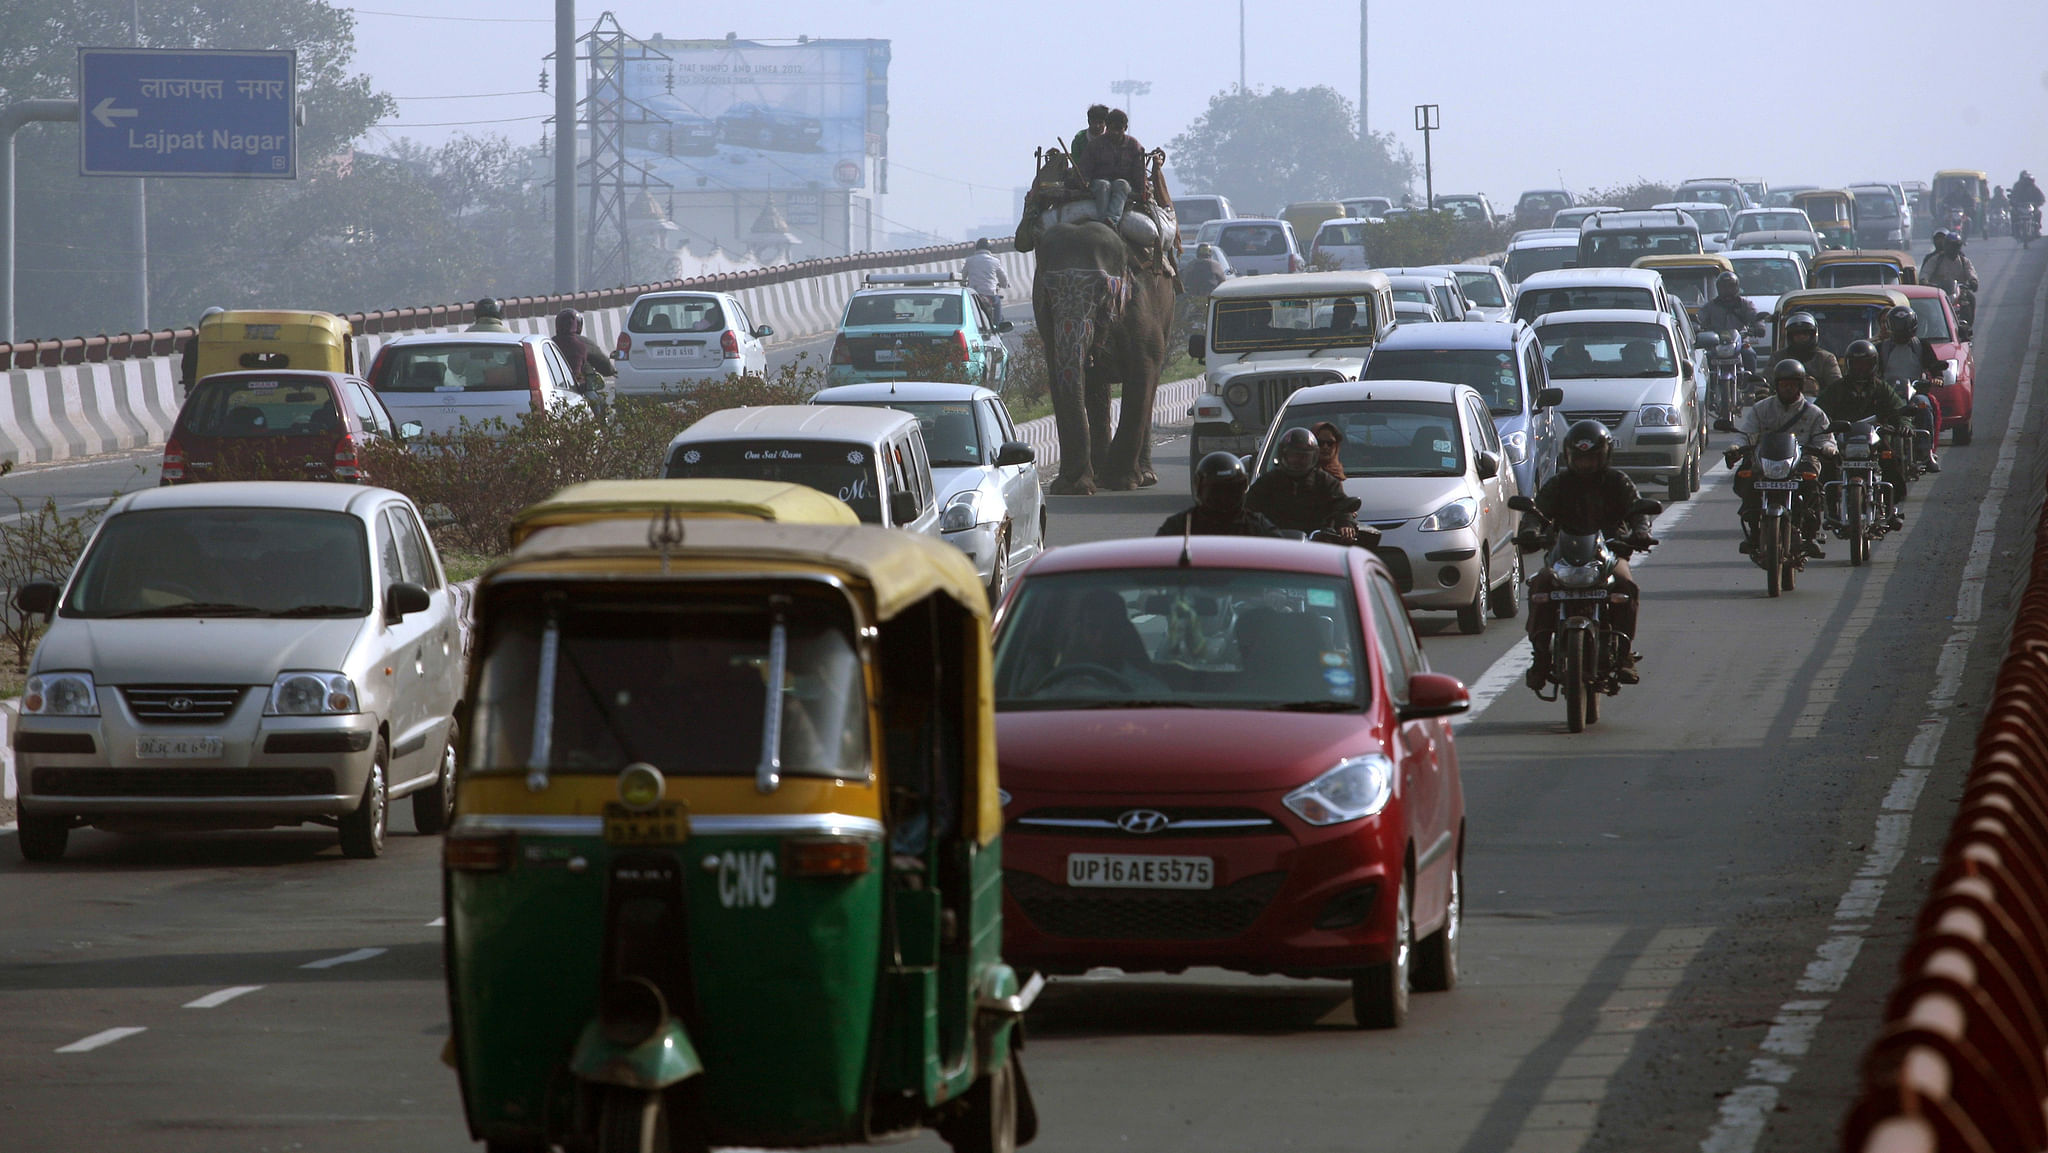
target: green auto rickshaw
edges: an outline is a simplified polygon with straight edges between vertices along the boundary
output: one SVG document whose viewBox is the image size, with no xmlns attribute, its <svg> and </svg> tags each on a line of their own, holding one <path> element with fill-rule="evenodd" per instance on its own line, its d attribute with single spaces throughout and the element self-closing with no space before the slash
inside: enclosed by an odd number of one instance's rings
<svg viewBox="0 0 2048 1153">
<path fill-rule="evenodd" d="M 470 1131 L 496 1153 L 561 1147 L 605 1153 L 848 1144 L 934 1128 L 957 1150 L 1010 1151 L 1035 1136 L 1036 1114 L 1017 1059 L 1018 1023 L 1044 981 L 1023 981 L 1002 961 L 1000 833 L 986 599 L 973 567 L 956 548 L 919 536 L 875 527 L 678 518 L 660 514 L 540 527 L 480 581 L 456 817 L 445 844 L 446 967 L 453 1032 L 446 1056 L 458 1071 Z"/>
</svg>

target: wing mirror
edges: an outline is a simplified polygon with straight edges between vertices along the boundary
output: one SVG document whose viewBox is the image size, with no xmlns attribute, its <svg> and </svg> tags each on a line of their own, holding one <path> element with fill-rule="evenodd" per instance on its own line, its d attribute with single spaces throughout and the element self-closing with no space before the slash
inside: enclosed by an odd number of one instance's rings
<svg viewBox="0 0 2048 1153">
<path fill-rule="evenodd" d="M 774 330 L 770 325 L 763 324 L 756 327 L 752 334 L 757 339 L 770 337 L 774 335 Z"/>
<path fill-rule="evenodd" d="M 1014 331 L 1014 323 L 1009 321 L 1003 321 L 995 324 L 995 331 L 1000 334 L 1006 334 Z"/>
<path fill-rule="evenodd" d="M 14 605 L 25 616 L 42 616 L 47 621 L 56 608 L 61 590 L 56 583 L 45 581 L 34 581 L 23 585 L 15 592 Z"/>
<path fill-rule="evenodd" d="M 410 614 L 426 611 L 431 605 L 430 593 L 422 586 L 413 582 L 402 581 L 394 583 L 386 590 L 385 616 L 387 623 L 395 623 Z"/>
<path fill-rule="evenodd" d="M 1187 354 L 1190 359 L 1199 362 L 1205 361 L 1205 333 L 1199 332 L 1191 332 L 1188 338 Z"/>
<path fill-rule="evenodd" d="M 1644 498 L 1637 501 L 1630 507 L 1630 515 L 1657 516 L 1663 511 L 1663 504 L 1653 499 Z"/>
<path fill-rule="evenodd" d="M 1968 343 L 1973 340 L 1973 322 L 1959 320 L 1957 326 L 1957 334 L 1959 342 Z"/>
<path fill-rule="evenodd" d="M 423 425 L 417 421 L 406 421 L 399 426 L 399 440 L 404 441 L 410 441 L 418 439 L 424 435 Z"/>
<path fill-rule="evenodd" d="M 1706 330 L 1698 333 L 1695 338 L 1694 347 L 1702 351 L 1711 351 L 1719 347 L 1721 343 L 1720 335 L 1717 331 Z"/>
<path fill-rule="evenodd" d="M 1430 672 L 1412 674 L 1409 684 L 1409 700 L 1398 708 L 1399 720 L 1408 721 L 1461 714 L 1469 710 L 1471 702 L 1469 692 L 1463 682 L 1446 674 Z"/>
<path fill-rule="evenodd" d="M 1534 502 L 1528 495 L 1516 494 L 1507 498 L 1506 504 L 1510 509 L 1526 513 L 1538 511 Z"/>
<path fill-rule="evenodd" d="M 1480 451 L 1475 456 L 1474 460 L 1475 472 L 1481 480 L 1491 480 L 1499 476 L 1500 466 L 1500 460 L 1498 455 L 1490 451 Z"/>
<path fill-rule="evenodd" d="M 1537 396 L 1536 405 L 1537 409 L 1546 409 L 1558 407 L 1563 404 L 1565 399 L 1563 389 L 1556 387 L 1547 387 L 1540 390 Z"/>
<path fill-rule="evenodd" d="M 1036 462 L 1036 451 L 1030 444 L 1020 441 L 1010 441 L 1002 444 L 998 450 L 996 461 L 997 467 L 1010 467 Z"/>
<path fill-rule="evenodd" d="M 889 502 L 889 510 L 892 523 L 898 527 L 908 525 L 917 519 L 922 510 L 921 504 L 915 492 L 898 491 L 891 494 Z"/>
</svg>

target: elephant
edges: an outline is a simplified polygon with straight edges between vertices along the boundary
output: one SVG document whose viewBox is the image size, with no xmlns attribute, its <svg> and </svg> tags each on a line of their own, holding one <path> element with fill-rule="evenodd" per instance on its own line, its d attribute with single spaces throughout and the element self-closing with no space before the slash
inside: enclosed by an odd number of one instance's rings
<svg viewBox="0 0 2048 1153">
<path fill-rule="evenodd" d="M 1052 493 L 1090 495 L 1100 488 L 1130 490 L 1158 483 L 1150 460 L 1152 409 L 1164 365 L 1176 297 L 1175 277 L 1159 268 L 1142 266 L 1122 239 L 1104 222 L 1090 220 L 1049 225 L 1037 238 L 1032 304 L 1045 346 L 1050 392 L 1060 444 L 1060 466 Z M 1111 435 L 1111 386 L 1122 383 L 1121 423 Z"/>
</svg>

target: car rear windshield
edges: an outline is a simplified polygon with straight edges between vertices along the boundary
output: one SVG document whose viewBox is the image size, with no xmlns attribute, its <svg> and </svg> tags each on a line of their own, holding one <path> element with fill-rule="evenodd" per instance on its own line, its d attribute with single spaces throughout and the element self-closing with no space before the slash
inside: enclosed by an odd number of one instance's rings
<svg viewBox="0 0 2048 1153">
<path fill-rule="evenodd" d="M 1338 455 L 1348 478 L 1408 476 L 1444 477 L 1464 475 L 1465 463 L 1455 406 L 1445 401 L 1363 400 L 1289 406 L 1282 415 L 1270 443 L 1276 447 L 1282 434 L 1295 427 L 1311 429 L 1325 421 L 1336 425 L 1342 436 Z M 1261 473 L 1277 466 L 1277 448 L 1262 464 Z"/>
<path fill-rule="evenodd" d="M 1658 325 L 1629 322 L 1602 322 L 1545 326 L 1539 333 L 1551 380 L 1634 378 L 1646 378 L 1675 375 L 1678 370 L 1666 329 Z"/>
<path fill-rule="evenodd" d="M 862 407 L 886 408 L 910 414 L 918 419 L 933 467 L 975 467 L 984 464 L 984 446 L 971 401 L 944 401 L 922 402 L 889 400 L 866 402 L 840 402 Z"/>
<path fill-rule="evenodd" d="M 1896 284 L 1902 279 L 1897 266 L 1881 263 L 1846 263 L 1829 265 L 1816 269 L 1811 287 L 1822 288 Z"/>
<path fill-rule="evenodd" d="M 1472 220 L 1481 219 L 1485 213 L 1485 207 L 1482 201 L 1476 198 L 1438 198 L 1439 209 L 1450 214 L 1456 220 Z"/>
<path fill-rule="evenodd" d="M 1316 237 L 1315 243 L 1316 247 L 1347 246 L 1362 246 L 1366 243 L 1365 236 L 1366 225 L 1361 224 L 1347 224 L 1343 225 L 1326 225 L 1321 228 Z"/>
<path fill-rule="evenodd" d="M 371 383 L 381 393 L 471 392 L 478 391 L 528 391 L 530 384 L 525 345 L 505 342 L 449 343 L 411 344 L 387 348 L 376 363 Z"/>
<path fill-rule="evenodd" d="M 1464 296 L 1476 306 L 1487 308 L 1504 308 L 1506 303 L 1497 280 L 1491 273 L 1458 271 L 1453 273 Z"/>
<path fill-rule="evenodd" d="M 1774 231 L 1809 231 L 1812 225 L 1803 213 L 1788 211 L 1745 213 L 1736 218 L 1737 235 L 1749 232 Z"/>
<path fill-rule="evenodd" d="M 1838 357 L 1844 355 L 1849 344 L 1857 340 L 1881 340 L 1884 334 L 1885 318 L 1891 306 L 1872 304 L 1850 304 L 1816 305 L 1801 303 L 1795 310 L 1813 315 L 1818 327 L 1818 336 L 1821 346 Z"/>
<path fill-rule="evenodd" d="M 1220 202 L 1213 198 L 1181 198 L 1175 204 L 1178 227 L 1183 228 L 1196 228 L 1210 221 L 1222 218 L 1222 208 Z"/>
<path fill-rule="evenodd" d="M 1695 202 L 1715 203 L 1732 208 L 1741 207 L 1741 197 L 1735 189 L 1713 186 L 1683 186 L 1676 191 L 1682 198 Z"/>
<path fill-rule="evenodd" d="M 956 293 L 888 293 L 856 296 L 850 300 L 845 319 L 846 327 L 902 325 L 959 325 L 963 323 L 962 298 Z"/>
<path fill-rule="evenodd" d="M 1282 349 L 1354 346 L 1372 341 L 1371 299 L 1363 296 L 1329 296 L 1256 299 L 1223 299 L 1215 302 L 1211 339 L 1212 348 L 1219 353 Z"/>
<path fill-rule="evenodd" d="M 1738 260 L 1735 264 L 1742 291 L 1745 295 L 1776 296 L 1803 289 L 1798 263 L 1789 258 L 1778 259 Z"/>
<path fill-rule="evenodd" d="M 659 333 L 674 332 L 697 333 L 722 331 L 727 325 L 721 303 L 714 297 L 702 296 L 644 298 L 637 302 L 626 326 L 635 333 Z"/>
<path fill-rule="evenodd" d="M 362 617 L 371 609 L 369 557 L 362 520 L 345 513 L 300 509 L 205 507 L 129 511 L 112 516 L 98 532 L 80 565 L 62 612 L 66 617 L 117 618 L 229 616 L 270 617 Z"/>
<path fill-rule="evenodd" d="M 1522 196 L 1518 205 L 1518 209 L 1525 212 L 1546 211 L 1554 212 L 1571 206 L 1571 198 L 1568 194 L 1559 192 L 1551 193 L 1529 193 Z"/>
<path fill-rule="evenodd" d="M 850 505 L 862 522 L 880 524 L 882 519 L 873 450 L 860 442 L 845 441 L 774 440 L 770 441 L 710 441 L 685 443 L 672 451 L 664 475 L 669 478 L 710 478 L 778 481 L 804 485 L 833 496 Z"/>
<path fill-rule="evenodd" d="M 1217 243 L 1227 257 L 1267 256 L 1283 256 L 1288 254 L 1288 244 L 1283 230 L 1276 225 L 1255 225 L 1220 229 Z"/>
<path fill-rule="evenodd" d="M 1511 349 L 1378 349 L 1368 363 L 1362 379 L 1439 381 L 1470 386 L 1485 398 L 1493 415 L 1512 415 L 1522 411 L 1522 392 L 1514 354 Z"/>
<path fill-rule="evenodd" d="M 1577 286 L 1548 289 L 1524 289 L 1517 297 L 1516 315 L 1518 319 L 1529 321 L 1554 312 L 1606 309 L 1654 310 L 1658 307 L 1655 295 L 1647 287 L 1617 286 Z"/>
<path fill-rule="evenodd" d="M 1699 236 L 1695 230 L 1656 229 L 1636 231 L 1598 231 L 1582 235 L 1580 264 L 1589 267 L 1626 267 L 1642 256 L 1696 254 L 1701 252 Z"/>
<path fill-rule="evenodd" d="M 1323 712 L 1361 712 L 1370 700 L 1370 684 L 1354 593 L 1345 578 L 1278 571 L 1180 568 L 1103 570 L 1026 578 L 996 640 L 995 681 L 998 711 L 1142 708 L 1189 708 Z"/>
<path fill-rule="evenodd" d="M 1518 283 L 1537 273 L 1565 268 L 1576 263 L 1578 253 L 1575 245 L 1521 247 L 1509 252 L 1504 270 L 1511 283 Z"/>
<path fill-rule="evenodd" d="M 1882 191 L 1855 193 L 1855 205 L 1857 215 L 1873 222 L 1889 219 L 1896 220 L 1899 214 L 1897 199 L 1888 192 Z"/>
<path fill-rule="evenodd" d="M 179 418 L 184 431 L 196 436 L 218 438 L 254 438 L 321 435 L 337 435 L 343 430 L 343 418 L 328 380 L 323 378 L 286 376 L 275 378 L 208 379 L 200 382 L 192 391 Z"/>
</svg>

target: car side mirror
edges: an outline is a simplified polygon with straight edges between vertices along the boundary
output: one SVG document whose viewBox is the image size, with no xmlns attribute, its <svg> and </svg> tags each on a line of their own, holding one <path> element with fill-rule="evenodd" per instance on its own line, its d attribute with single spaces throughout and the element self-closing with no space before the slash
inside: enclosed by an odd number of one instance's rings
<svg viewBox="0 0 2048 1153">
<path fill-rule="evenodd" d="M 1475 455 L 1474 462 L 1475 472 L 1481 480 L 1493 480 L 1499 475 L 1500 467 L 1500 460 L 1498 455 L 1490 451 L 1481 451 Z"/>
<path fill-rule="evenodd" d="M 763 324 L 756 327 L 752 334 L 756 338 L 766 338 L 774 335 L 774 330 L 770 325 Z"/>
<path fill-rule="evenodd" d="M 1200 332 L 1189 333 L 1187 352 L 1189 358 L 1198 362 L 1205 362 L 1205 334 Z"/>
<path fill-rule="evenodd" d="M 43 616 L 46 621 L 55 610 L 61 590 L 56 583 L 45 581 L 34 581 L 23 585 L 15 592 L 14 605 L 25 616 Z"/>
<path fill-rule="evenodd" d="M 1011 333 L 1014 329 L 1014 323 L 1009 321 L 1002 321 L 995 325 L 995 331 L 1000 334 L 1006 334 Z"/>
<path fill-rule="evenodd" d="M 414 582 L 400 581 L 389 586 L 386 593 L 385 616 L 387 622 L 395 623 L 408 615 L 427 610 L 431 604 L 430 594 L 424 587 Z"/>
<path fill-rule="evenodd" d="M 1536 506 L 1533 500 L 1527 495 L 1517 494 L 1507 498 L 1506 505 L 1511 509 L 1522 512 L 1536 512 Z"/>
<path fill-rule="evenodd" d="M 1421 671 L 1410 676 L 1408 701 L 1397 709 L 1397 715 L 1401 721 L 1408 721 L 1457 715 L 1468 711 L 1471 704 L 1469 691 L 1463 682 L 1447 674 Z"/>
<path fill-rule="evenodd" d="M 1536 408 L 1541 409 L 1555 408 L 1563 404 L 1565 399 L 1563 389 L 1556 387 L 1547 387 L 1540 390 L 1536 399 Z"/>
<path fill-rule="evenodd" d="M 399 426 L 399 440 L 406 441 L 417 439 L 424 435 L 424 429 L 422 423 L 415 421 L 406 421 Z"/>
<path fill-rule="evenodd" d="M 891 494 L 889 508 L 892 523 L 898 527 L 908 525 L 917 519 L 922 510 L 921 503 L 914 492 L 898 491 Z"/>
<path fill-rule="evenodd" d="M 1963 343 L 1970 343 L 1973 339 L 1973 322 L 1958 320 L 1957 331 L 1958 340 Z"/>
<path fill-rule="evenodd" d="M 996 458 L 996 466 L 1001 467 L 1017 466 L 1036 462 L 1036 451 L 1030 444 L 1020 441 L 1004 442 L 999 448 Z"/>
<path fill-rule="evenodd" d="M 1694 348 L 1703 351 L 1712 351 L 1720 345 L 1721 341 L 1719 333 L 1711 330 L 1706 330 L 1697 334 L 1694 341 Z"/>
</svg>

